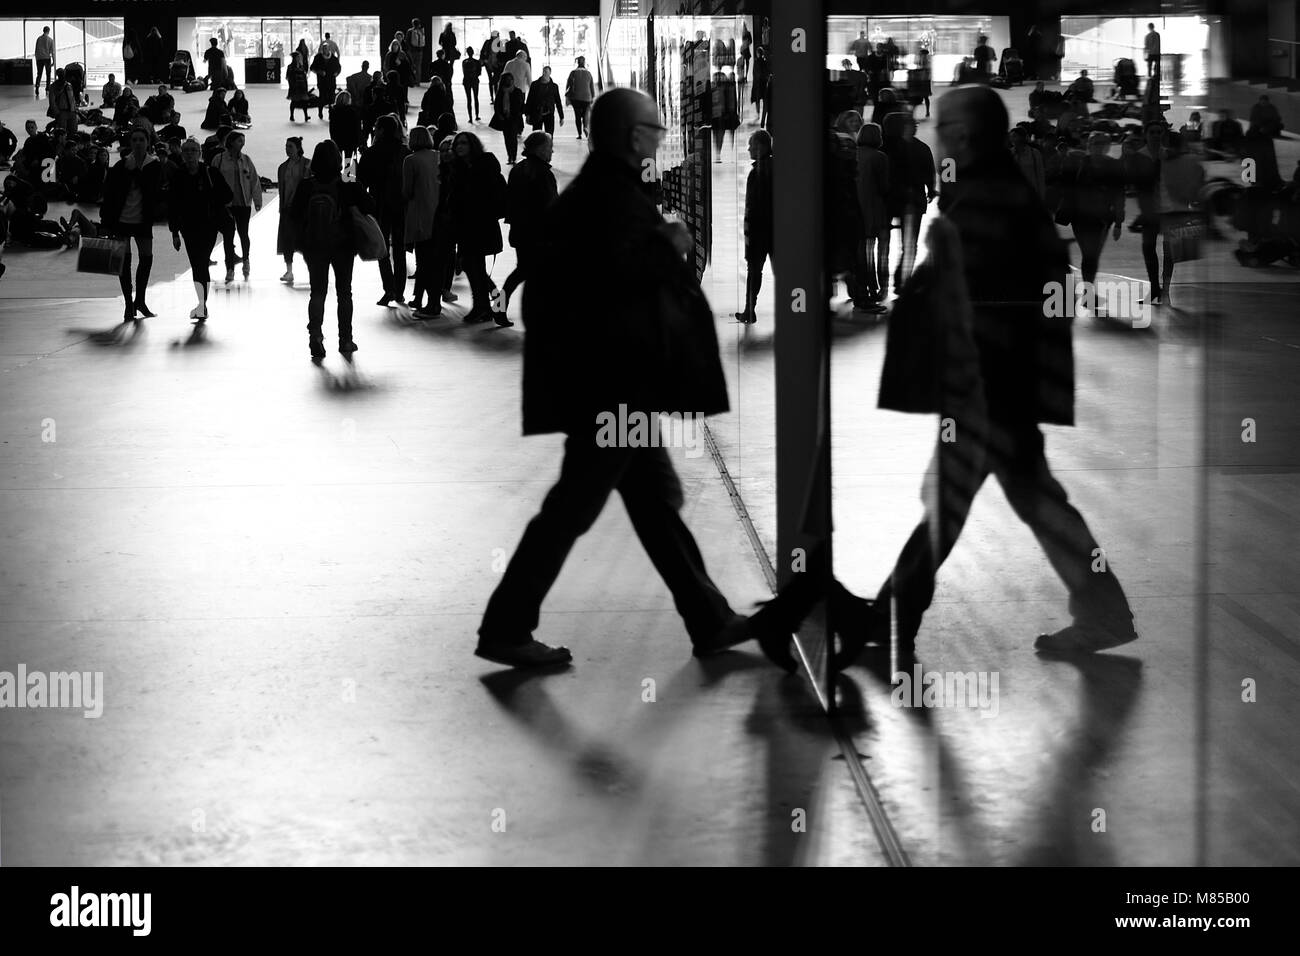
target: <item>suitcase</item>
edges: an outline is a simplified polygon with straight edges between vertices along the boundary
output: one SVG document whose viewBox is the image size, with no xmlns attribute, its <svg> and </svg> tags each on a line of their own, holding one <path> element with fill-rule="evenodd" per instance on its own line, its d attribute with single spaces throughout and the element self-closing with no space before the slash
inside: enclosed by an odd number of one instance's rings
<svg viewBox="0 0 1300 956">
<path fill-rule="evenodd" d="M 127 240 L 81 237 L 76 268 L 78 272 L 116 276 L 121 274 L 127 251 Z"/>
</svg>

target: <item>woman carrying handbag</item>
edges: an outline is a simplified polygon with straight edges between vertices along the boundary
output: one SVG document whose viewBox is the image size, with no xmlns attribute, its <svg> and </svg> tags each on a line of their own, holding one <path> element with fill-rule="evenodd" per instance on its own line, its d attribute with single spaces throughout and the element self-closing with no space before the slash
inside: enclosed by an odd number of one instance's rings
<svg viewBox="0 0 1300 956">
<path fill-rule="evenodd" d="M 502 132 L 505 142 L 509 166 L 515 164 L 519 137 L 524 128 L 525 110 L 525 98 L 523 92 L 517 88 L 513 77 L 508 73 L 503 73 L 499 81 L 497 94 L 495 98 L 493 114 L 489 124 L 491 128 Z"/>
<path fill-rule="evenodd" d="M 153 224 L 158 221 L 163 183 L 163 165 L 149 149 L 149 136 L 145 130 L 137 128 L 130 132 L 129 154 L 110 169 L 106 178 L 101 214 L 102 223 L 113 236 L 126 241 L 127 245 L 119 278 L 125 301 L 123 321 L 135 321 L 138 313 L 144 317 L 155 317 L 144 301 L 153 259 Z M 135 240 L 139 260 L 135 275 L 135 294 L 132 289 L 130 240 Z"/>
</svg>

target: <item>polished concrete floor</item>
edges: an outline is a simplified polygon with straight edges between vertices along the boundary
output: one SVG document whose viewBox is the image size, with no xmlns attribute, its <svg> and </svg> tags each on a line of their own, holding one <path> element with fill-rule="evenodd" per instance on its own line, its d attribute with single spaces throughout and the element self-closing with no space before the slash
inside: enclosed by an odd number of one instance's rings
<svg viewBox="0 0 1300 956">
<path fill-rule="evenodd" d="M 0 669 L 104 671 L 106 707 L 98 721 L 62 710 L 0 710 L 0 863 L 524 863 L 887 864 L 844 758 L 859 760 L 912 863 L 1296 863 L 1300 777 L 1295 752 L 1297 662 L 1294 278 L 1284 267 L 1253 273 L 1227 258 L 1228 243 L 1177 275 L 1176 302 L 1147 332 L 1077 325 L 1079 427 L 1048 430 L 1049 457 L 1130 592 L 1142 640 L 1082 665 L 1042 662 L 1031 651 L 1034 634 L 1065 623 L 1064 590 L 994 484 L 982 491 L 920 637 L 926 668 L 997 673 L 1001 696 L 994 720 L 969 707 L 902 711 L 868 669 L 852 667 L 837 689 L 844 717 L 833 735 L 805 678 L 783 678 L 750 651 L 694 662 L 669 599 L 615 503 L 575 551 L 546 607 L 540 637 L 574 648 L 576 668 L 558 676 L 519 678 L 470 657 L 475 625 L 501 566 L 558 468 L 559 441 L 518 437 L 521 331 L 462 326 L 464 299 L 431 324 L 377 306 L 377 270 L 358 266 L 357 365 L 312 369 L 305 354 L 305 288 L 278 284 L 274 202 L 253 222 L 253 278 L 214 291 L 210 329 L 197 337 L 184 317 L 192 302 L 182 258 L 161 252 L 150 297 L 159 318 L 122 330 L 115 281 L 73 273 L 69 254 L 10 251 L 0 291 L 0 439 L 4 444 Z M 717 316 L 734 411 L 710 422 L 720 460 L 679 458 L 688 512 L 711 571 L 739 610 L 766 596 L 763 570 L 717 470 L 734 480 L 762 551 L 775 552 L 773 337 L 769 273 L 756 327 L 731 322 L 743 294 L 736 202 L 747 170 L 743 130 L 715 167 L 715 244 L 705 284 Z M 850 314 L 836 324 L 834 364 L 837 572 L 857 592 L 873 593 L 919 513 L 918 487 L 934 435 L 933 420 L 873 410 L 885 331 L 878 322 Z M 255 90 L 252 156 L 272 177 L 285 134 L 324 135 L 319 123 L 291 130 L 275 91 Z M 1103 254 L 1103 271 L 1141 280 L 1140 246 L 1130 233 Z M 564 129 L 554 165 L 562 185 L 579 166 L 585 148 Z M 20 129 L 31 99 L 0 93 L 0 118 Z M 1241 418 L 1259 422 L 1259 442 L 1240 442 Z M 1257 702 L 1240 702 L 1245 678 L 1258 681 Z M 504 157 L 499 139 L 482 125 L 485 144 Z M 514 267 L 508 250 L 493 275 Z"/>
</svg>

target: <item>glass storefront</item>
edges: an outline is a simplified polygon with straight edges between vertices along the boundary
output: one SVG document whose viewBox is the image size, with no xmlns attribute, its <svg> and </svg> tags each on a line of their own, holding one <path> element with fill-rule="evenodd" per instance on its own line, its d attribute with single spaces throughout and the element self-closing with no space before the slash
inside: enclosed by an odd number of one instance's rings
<svg viewBox="0 0 1300 956">
<path fill-rule="evenodd" d="M 178 42 L 191 52 L 199 72 L 203 72 L 203 54 L 214 37 L 224 51 L 239 84 L 244 80 L 244 63 L 247 58 L 275 58 L 281 60 L 281 86 L 287 85 L 286 74 L 290 56 L 302 40 L 314 56 L 326 32 L 339 48 L 342 76 L 359 71 L 362 61 L 370 61 L 372 70 L 378 69 L 381 58 L 378 17 L 266 17 L 262 18 L 196 17 L 178 19 Z"/>
<path fill-rule="evenodd" d="M 42 35 L 44 27 L 50 27 L 55 46 L 55 68 L 79 61 L 85 68 L 88 89 L 103 84 L 111 72 L 121 78 L 124 74 L 122 47 L 124 29 L 122 17 L 114 18 L 28 19 L 0 19 L 0 59 L 34 58 L 35 42 Z"/>
<path fill-rule="evenodd" d="M 1084 68 L 1094 77 L 1109 83 L 1119 59 L 1134 59 L 1140 76 L 1145 76 L 1144 43 L 1148 23 L 1153 23 L 1161 38 L 1163 92 L 1197 96 L 1206 94 L 1210 28 L 1207 18 L 1202 16 L 1165 17 L 1153 15 L 1133 17 L 1062 17 L 1061 28 L 1065 42 L 1061 81 L 1069 84 Z"/>
<path fill-rule="evenodd" d="M 438 37 L 449 23 L 453 27 L 461 53 L 470 45 L 478 53 L 493 31 L 497 31 L 504 44 L 511 30 L 527 44 L 533 75 L 539 75 L 543 67 L 550 66 L 554 80 L 563 91 L 577 56 L 587 57 L 587 68 L 595 74 L 600 19 L 593 17 L 551 16 L 511 16 L 493 17 L 471 16 L 433 17 L 429 26 L 429 58 L 436 52 Z"/>
<path fill-rule="evenodd" d="M 829 17 L 827 32 L 827 68 L 838 71 L 845 58 L 853 59 L 853 44 L 863 36 L 873 45 L 882 44 L 891 39 L 902 52 L 894 79 L 895 84 L 906 83 L 906 70 L 915 66 L 915 54 L 924 46 L 932 54 L 931 69 L 935 82 L 942 82 L 954 76 L 963 59 L 971 55 L 980 35 L 988 36 L 991 48 L 1001 57 L 1003 49 L 1011 45 L 1008 17 L 980 16 L 934 16 L 929 17 Z"/>
</svg>

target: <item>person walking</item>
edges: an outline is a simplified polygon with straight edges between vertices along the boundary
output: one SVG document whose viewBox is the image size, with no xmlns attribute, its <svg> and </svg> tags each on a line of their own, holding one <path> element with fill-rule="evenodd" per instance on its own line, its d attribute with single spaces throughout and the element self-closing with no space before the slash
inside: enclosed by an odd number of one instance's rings
<svg viewBox="0 0 1300 956">
<path fill-rule="evenodd" d="M 144 79 L 151 83 L 164 83 L 167 79 L 167 62 L 161 33 L 157 26 L 153 26 L 146 35 L 143 41 L 143 64 L 146 74 Z"/>
<path fill-rule="evenodd" d="M 233 131 L 226 137 L 224 150 L 214 156 L 211 166 L 224 177 L 232 193 L 231 220 L 223 231 L 226 271 L 225 283 L 230 284 L 234 279 L 234 266 L 242 262 L 242 274 L 246 281 L 250 275 L 250 252 L 249 225 L 253 211 L 262 209 L 262 188 L 259 174 L 251 158 L 243 151 L 245 136 L 241 131 Z M 236 258 L 234 240 L 237 231 L 242 247 L 242 256 Z"/>
<path fill-rule="evenodd" d="M 591 105 L 595 98 L 595 88 L 592 74 L 586 69 L 584 56 L 577 56 L 575 67 L 570 73 L 566 81 L 565 98 L 569 104 L 574 116 L 577 138 L 583 138 L 586 128 Z"/>
<path fill-rule="evenodd" d="M 1155 291 L 1153 303 L 1170 305 L 1172 280 L 1178 253 L 1174 246 L 1176 231 L 1205 215 L 1197 210 L 1200 190 L 1204 183 L 1204 169 L 1196 158 L 1188 154 L 1182 137 L 1178 132 L 1168 131 L 1163 136 L 1163 149 L 1157 163 L 1155 203 L 1156 217 L 1143 226 L 1143 254 L 1151 287 Z M 1162 269 L 1156 250 L 1155 233 L 1162 235 L 1164 260 Z"/>
<path fill-rule="evenodd" d="M 332 109 L 336 94 L 336 78 L 341 72 L 341 66 L 337 57 L 333 55 L 331 47 L 322 43 L 316 54 L 311 68 L 316 78 L 317 86 L 318 119 L 324 119 L 324 110 L 328 104 Z"/>
<path fill-rule="evenodd" d="M 1069 258 L 1045 206 L 1020 173 L 1005 146 L 1009 123 L 1005 106 L 995 90 L 982 86 L 953 90 L 940 100 L 938 132 L 942 154 L 953 162 L 957 176 L 946 184 L 938 207 L 959 237 L 964 276 L 973 312 L 973 336 L 984 401 L 955 418 L 956 436 L 941 436 L 926 483 L 926 514 L 907 542 L 875 603 L 873 631 L 888 644 L 891 599 L 901 658 L 912 658 L 922 618 L 934 598 L 935 576 L 957 540 L 979 488 L 989 475 L 996 476 L 1015 514 L 1030 527 L 1068 589 L 1073 623 L 1060 631 L 1039 636 L 1034 645 L 1041 653 L 1057 656 L 1085 654 L 1121 645 L 1137 638 L 1128 602 L 1111 565 L 1097 571 L 1095 556 L 1102 553 L 1085 522 L 1047 466 L 1041 424 L 1074 424 L 1074 374 L 1069 319 L 1051 318 L 1044 306 L 1045 289 L 1064 286 Z M 898 407 L 899 394 L 888 394 L 882 380 L 881 406 Z M 897 383 L 900 390 L 920 383 Z"/>
<path fill-rule="evenodd" d="M 576 541 L 593 525 L 614 490 L 621 494 L 636 534 L 671 593 L 698 656 L 713 654 L 749 637 L 745 618 L 735 613 L 708 574 L 696 542 L 681 518 L 683 491 L 666 448 L 605 442 L 597 431 L 600 413 L 622 408 L 651 416 L 665 411 L 707 416 L 728 410 L 727 391 L 711 311 L 685 257 L 692 244 L 685 226 L 666 224 L 640 182 L 644 162 L 655 157 L 663 131 L 654 101 L 638 91 L 617 87 L 595 100 L 591 116 L 591 154 L 546 219 L 546 239 L 525 293 L 523 434 L 566 433 L 560 477 L 527 527 L 483 613 L 475 653 L 482 658 L 512 667 L 544 667 L 568 664 L 573 658 L 568 648 L 550 646 L 535 639 L 542 604 Z M 586 256 L 585 280 L 574 286 L 569 265 L 575 248 Z M 601 315 L 603 332 L 595 336 L 572 320 L 575 315 Z"/>
<path fill-rule="evenodd" d="M 753 164 L 746 181 L 743 228 L 746 269 L 745 307 L 735 318 L 744 325 L 756 323 L 756 304 L 761 287 L 763 270 L 773 251 L 774 239 L 773 185 L 772 174 L 772 137 L 767 131 L 759 129 L 750 135 L 748 147 Z"/>
<path fill-rule="evenodd" d="M 1042 155 L 1038 149 L 1030 143 L 1028 131 L 1023 127 L 1018 126 L 1012 129 L 1009 134 L 1011 153 L 1022 173 L 1042 199 L 1046 196 L 1045 168 Z"/>
<path fill-rule="evenodd" d="M 1147 23 L 1148 31 L 1144 38 L 1144 57 L 1147 63 L 1148 77 L 1159 80 L 1161 72 L 1161 36 L 1155 27 L 1154 23 Z"/>
<path fill-rule="evenodd" d="M 362 108 L 366 101 L 366 92 L 373 81 L 370 72 L 370 64 L 369 60 L 364 60 L 359 71 L 348 76 L 345 81 L 346 89 L 350 96 L 352 104 L 358 108 Z"/>
<path fill-rule="evenodd" d="M 482 61 L 476 57 L 472 47 L 468 47 L 462 65 L 463 84 L 465 92 L 466 109 L 468 120 L 473 123 L 481 121 L 481 113 L 479 103 L 480 78 L 482 71 Z"/>
<path fill-rule="evenodd" d="M 42 29 L 42 34 L 36 39 L 34 47 L 34 58 L 36 63 L 35 94 L 40 95 L 42 73 L 45 77 L 45 88 L 48 93 L 52 81 L 56 50 L 50 27 L 46 26 Z"/>
<path fill-rule="evenodd" d="M 858 257 L 862 274 L 861 306 L 865 311 L 878 312 L 883 310 L 879 304 L 888 292 L 888 250 L 890 226 L 887 205 L 890 188 L 890 160 L 881 149 L 883 144 L 882 129 L 875 123 L 865 123 L 857 135 L 856 187 L 862 226 L 862 247 Z"/>
<path fill-rule="evenodd" d="M 425 51 L 427 46 L 427 37 L 424 29 L 419 19 L 412 19 L 410 27 L 405 33 L 406 50 L 411 61 L 413 75 L 418 85 L 426 79 Z"/>
<path fill-rule="evenodd" d="M 929 203 L 936 198 L 936 169 L 932 152 L 926 144 L 915 137 L 916 121 L 909 113 L 892 113 L 887 116 L 883 129 L 885 154 L 890 158 L 889 189 L 886 211 L 891 220 L 898 219 L 900 228 L 901 254 L 894 276 L 894 288 L 899 289 L 910 274 L 915 263 L 920 224 Z M 888 258 L 889 252 L 887 243 L 881 254 Z"/>
<path fill-rule="evenodd" d="M 161 217 L 163 163 L 151 152 L 148 134 L 143 129 L 133 129 L 129 135 L 129 153 L 110 169 L 105 181 L 104 198 L 101 208 L 101 221 L 109 233 L 127 241 L 126 253 L 119 279 L 124 297 L 124 321 L 136 320 L 137 316 L 154 317 L 146 302 L 146 294 L 153 258 L 153 226 Z M 138 257 L 133 293 L 131 267 L 131 244 L 134 240 Z"/>
<path fill-rule="evenodd" d="M 403 48 L 400 40 L 395 39 L 390 43 L 388 51 L 384 58 L 383 65 L 386 82 L 393 82 L 388 78 L 391 73 L 397 73 L 398 83 L 404 91 L 413 84 L 413 74 L 410 58 Z M 403 104 L 407 102 L 405 92 L 403 92 Z"/>
<path fill-rule="evenodd" d="M 223 50 L 219 47 L 217 38 L 213 37 L 209 42 L 209 47 L 203 52 L 203 59 L 206 65 L 209 87 L 221 86 L 224 78 L 225 56 Z"/>
<path fill-rule="evenodd" d="M 453 106 L 451 96 L 441 77 L 435 75 L 431 79 L 421 102 L 421 108 L 416 122 L 420 126 L 435 127 L 443 114 L 453 112 Z"/>
<path fill-rule="evenodd" d="M 430 132 L 424 125 L 413 128 L 409 136 L 411 152 L 402 161 L 402 194 L 406 204 L 404 222 L 404 242 L 415 249 L 416 267 L 414 289 L 411 305 L 415 318 L 436 318 L 440 313 L 439 295 L 442 284 L 435 257 L 435 217 L 440 198 L 439 155 Z M 430 298 L 427 307 L 424 300 L 426 292 Z"/>
<path fill-rule="evenodd" d="M 504 46 L 500 38 L 499 31 L 493 30 L 488 39 L 481 45 L 480 58 L 487 73 L 490 99 L 494 102 L 497 95 L 499 79 L 502 71 Z"/>
<path fill-rule="evenodd" d="M 462 267 L 471 286 L 472 304 L 463 321 L 472 323 L 492 320 L 491 298 L 492 284 L 487 272 L 486 257 L 499 255 L 503 248 L 499 221 L 505 213 L 506 185 L 499 162 L 493 154 L 486 151 L 476 134 L 462 131 L 455 136 L 452 147 L 453 156 L 449 185 L 449 215 Z"/>
<path fill-rule="evenodd" d="M 355 154 L 359 153 L 362 142 L 362 124 L 361 115 L 347 91 L 340 91 L 337 95 L 331 114 L 329 126 L 331 139 L 339 146 L 346 168 Z"/>
<path fill-rule="evenodd" d="M 357 348 L 353 335 L 352 277 L 357 245 L 353 231 L 352 208 L 369 215 L 375 212 L 375 204 L 359 184 L 342 180 L 342 158 L 337 146 L 329 139 L 315 145 L 310 166 L 311 175 L 299 188 L 293 201 L 293 215 L 302 253 L 307 264 L 310 283 L 308 315 L 309 348 L 313 364 L 320 365 L 326 355 L 323 333 L 324 306 L 328 291 L 330 270 L 335 275 L 339 352 L 349 362 Z"/>
<path fill-rule="evenodd" d="M 287 97 L 290 103 L 290 118 L 293 123 L 297 109 L 301 109 L 304 114 L 304 121 L 309 123 L 310 86 L 307 71 L 299 53 L 295 53 L 286 73 L 286 80 L 288 88 Z"/>
<path fill-rule="evenodd" d="M 1108 156 L 1110 141 L 1108 134 L 1099 131 L 1090 135 L 1087 142 L 1088 152 L 1080 161 L 1072 181 L 1065 184 L 1070 223 L 1079 248 L 1081 277 L 1087 288 L 1095 288 L 1101 254 L 1109 230 L 1116 241 L 1121 237 L 1125 206 L 1123 173 L 1118 161 Z M 1098 303 L 1090 307 L 1095 316 L 1105 318 L 1106 314 Z"/>
<path fill-rule="evenodd" d="M 523 160 L 512 169 L 507 182 L 506 213 L 505 220 L 510 226 L 508 239 L 516 252 L 516 267 L 505 280 L 500 307 L 493 317 L 499 326 L 513 325 L 506 316 L 510 297 L 520 284 L 526 280 L 538 257 L 537 252 L 545 237 L 545 217 L 558 195 L 557 185 L 551 166 L 553 143 L 550 135 L 540 130 L 528 135 L 523 144 Z"/>
<path fill-rule="evenodd" d="M 513 78 L 515 87 L 527 96 L 532 80 L 532 70 L 525 51 L 521 49 L 517 54 L 506 62 L 503 68 L 503 75 L 509 75 Z"/>
<path fill-rule="evenodd" d="M 189 317 L 199 324 L 205 323 L 208 317 L 207 301 L 211 282 L 210 261 L 220 226 L 230 215 L 227 207 L 233 198 L 224 177 L 202 163 L 200 143 L 191 138 L 183 143 L 181 149 L 182 165 L 172 176 L 167 189 L 167 208 L 173 248 L 179 252 L 183 239 L 186 254 L 189 261 L 197 302 Z"/>
<path fill-rule="evenodd" d="M 540 77 L 529 89 L 526 97 L 525 111 L 534 130 L 543 129 L 550 137 L 554 135 L 557 114 L 561 126 L 563 125 L 564 117 L 559 89 L 551 77 L 551 67 L 544 66 Z"/>
<path fill-rule="evenodd" d="M 286 160 L 278 166 L 277 175 L 278 194 L 280 198 L 277 237 L 277 253 L 283 257 L 286 270 L 279 280 L 289 285 L 294 284 L 293 257 L 300 244 L 295 228 L 295 220 L 292 214 L 293 202 L 300 187 L 310 176 L 310 161 L 305 157 L 301 137 L 287 137 L 285 144 Z"/>
<path fill-rule="evenodd" d="M 386 114 L 376 121 L 374 143 L 362 156 L 358 164 L 357 179 L 367 190 L 376 209 L 376 217 L 389 247 L 390 256 L 382 257 L 378 262 L 384 292 L 377 305 L 405 304 L 406 263 L 405 250 L 405 222 L 406 202 L 403 196 L 403 167 L 410 150 L 404 142 L 401 129 L 395 117 Z"/>
<path fill-rule="evenodd" d="M 497 95 L 494 101 L 493 114 L 489 122 L 490 127 L 501 132 L 503 136 L 507 153 L 508 165 L 514 165 L 516 159 L 519 137 L 524 128 L 525 108 L 525 98 L 523 92 L 516 87 L 513 75 L 503 74 L 498 85 Z"/>
</svg>

